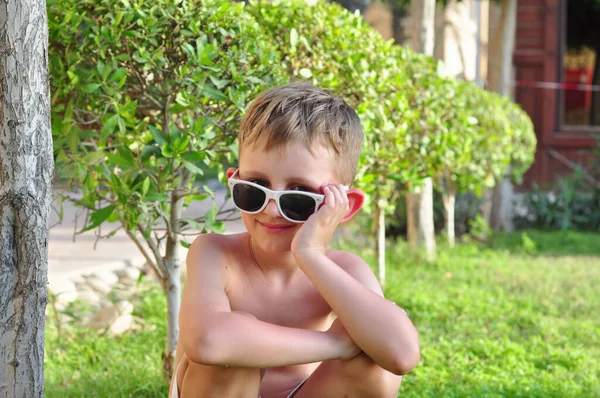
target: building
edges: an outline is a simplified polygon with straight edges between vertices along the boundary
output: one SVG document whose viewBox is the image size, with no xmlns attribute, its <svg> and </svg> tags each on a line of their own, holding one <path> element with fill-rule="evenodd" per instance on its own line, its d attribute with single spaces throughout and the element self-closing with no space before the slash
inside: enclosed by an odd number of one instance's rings
<svg viewBox="0 0 600 398">
<path fill-rule="evenodd" d="M 535 163 L 525 176 L 524 189 L 535 183 L 543 185 L 555 182 L 559 176 L 569 174 L 579 167 L 583 167 L 589 182 L 600 187 L 600 172 L 593 170 L 594 152 L 598 145 L 593 135 L 600 133 L 600 9 L 598 0 L 517 0 L 517 23 L 513 64 L 514 84 L 512 94 L 532 118 L 538 140 L 538 147 Z M 486 85 L 489 41 L 499 9 L 495 4 L 487 0 L 464 0 L 460 2 L 451 1 L 445 9 L 438 7 L 436 11 L 436 32 L 435 57 L 445 62 L 449 74 Z M 381 2 L 372 2 L 365 13 L 365 19 L 386 38 L 393 38 L 403 45 L 411 46 L 410 15 L 394 13 L 388 5 Z"/>
<path fill-rule="evenodd" d="M 600 187 L 597 172 L 593 170 L 594 154 L 597 144 L 594 135 L 600 133 L 600 67 L 599 63 L 600 35 L 600 3 L 586 0 L 518 0 L 516 37 L 514 59 L 516 87 L 515 98 L 529 114 L 534 123 L 538 140 L 538 148 L 535 162 L 526 175 L 526 184 L 536 182 L 543 185 L 555 182 L 559 176 L 570 174 L 578 167 L 583 167 L 590 183 Z"/>
</svg>

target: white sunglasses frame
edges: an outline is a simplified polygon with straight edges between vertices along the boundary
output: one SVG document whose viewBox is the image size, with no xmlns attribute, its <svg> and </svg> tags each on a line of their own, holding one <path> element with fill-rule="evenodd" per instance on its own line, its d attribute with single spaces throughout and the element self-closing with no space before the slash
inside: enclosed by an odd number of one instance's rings
<svg viewBox="0 0 600 398">
<path fill-rule="evenodd" d="M 286 216 L 283 211 L 280 204 L 280 197 L 285 194 L 298 194 L 312 198 L 315 202 L 315 213 L 324 201 L 326 195 L 302 191 L 288 190 L 278 191 L 274 191 L 255 183 L 234 178 L 238 173 L 239 169 L 237 169 L 228 180 L 228 185 L 233 196 L 233 187 L 237 184 L 246 184 L 256 188 L 264 192 L 266 197 L 264 202 L 260 209 L 252 212 L 244 210 L 237 206 L 234 200 L 233 202 L 234 206 L 241 211 L 250 214 L 256 214 L 262 212 L 266 207 L 270 200 L 274 199 L 281 216 L 287 220 L 294 223 L 303 223 L 307 221 L 294 220 Z"/>
</svg>

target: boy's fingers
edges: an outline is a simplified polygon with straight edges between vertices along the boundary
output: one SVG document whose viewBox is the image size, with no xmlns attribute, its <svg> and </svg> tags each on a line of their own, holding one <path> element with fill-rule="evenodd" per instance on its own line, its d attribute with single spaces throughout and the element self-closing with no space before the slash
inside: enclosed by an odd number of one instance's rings
<svg viewBox="0 0 600 398">
<path fill-rule="evenodd" d="M 325 204 L 332 208 L 335 206 L 335 195 L 333 191 L 329 185 L 326 185 L 323 189 L 325 196 Z"/>
<path fill-rule="evenodd" d="M 334 191 L 336 195 L 336 202 L 345 207 L 348 203 L 348 199 L 347 194 L 343 185 L 339 184 L 334 184 L 333 187 L 334 187 Z"/>
</svg>

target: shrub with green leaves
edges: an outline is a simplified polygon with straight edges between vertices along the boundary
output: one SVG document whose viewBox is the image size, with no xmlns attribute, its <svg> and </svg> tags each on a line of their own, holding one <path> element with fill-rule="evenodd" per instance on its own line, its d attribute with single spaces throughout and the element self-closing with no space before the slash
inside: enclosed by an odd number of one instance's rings
<svg viewBox="0 0 600 398">
<path fill-rule="evenodd" d="M 344 98 L 359 114 L 366 137 L 356 183 L 372 197 L 376 190 L 379 197 L 386 198 L 394 192 L 393 180 L 383 178 L 391 172 L 397 173 L 408 168 L 408 163 L 398 153 L 403 149 L 402 131 L 390 119 L 390 114 L 404 112 L 407 106 L 406 96 L 391 87 L 390 82 L 403 76 L 399 74 L 397 59 L 392 55 L 393 43 L 385 40 L 357 14 L 353 14 L 336 4 L 321 1 L 312 6 L 301 0 L 292 1 L 252 2 L 248 9 L 274 41 L 282 56 L 282 60 L 290 78 L 307 80 Z"/>
<path fill-rule="evenodd" d="M 583 230 L 600 231 L 600 189 L 592 186 L 584 178 L 583 172 L 579 171 L 562 178 L 551 188 L 544 188 L 534 185 L 530 191 L 525 194 L 515 216 L 515 222 L 518 228 L 537 228 L 549 230 Z"/>
<path fill-rule="evenodd" d="M 235 141 L 240 120 L 250 100 L 259 92 L 285 80 L 279 55 L 258 24 L 244 9 L 244 5 L 223 0 L 50 0 L 48 4 L 50 38 L 49 51 L 52 91 L 53 133 L 57 168 L 67 175 L 69 188 L 82 191 L 75 203 L 92 211 L 83 230 L 94 229 L 106 220 L 119 222 L 139 248 L 158 277 L 169 301 L 169 336 L 167 360 L 174 351 L 177 333 L 177 315 L 179 304 L 179 248 L 185 229 L 220 232 L 224 226 L 216 220 L 217 210 L 214 204 L 211 211 L 194 219 L 182 219 L 182 209 L 193 200 L 204 200 L 212 195 L 209 189 L 193 183 L 204 165 L 219 166 L 236 155 Z"/>
</svg>

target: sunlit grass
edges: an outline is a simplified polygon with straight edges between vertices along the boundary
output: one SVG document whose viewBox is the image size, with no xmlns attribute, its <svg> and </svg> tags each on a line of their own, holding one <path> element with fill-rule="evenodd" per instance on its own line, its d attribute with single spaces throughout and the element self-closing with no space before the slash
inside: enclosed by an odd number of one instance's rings
<svg viewBox="0 0 600 398">
<path fill-rule="evenodd" d="M 468 396 L 585 397 L 600 396 L 600 272 L 600 234 L 565 232 L 527 232 L 495 236 L 489 245 L 463 243 L 452 249 L 442 246 L 436 264 L 425 264 L 408 255 L 404 243 L 391 244 L 387 253 L 388 275 L 385 295 L 405 308 L 420 331 L 422 354 L 420 365 L 404 378 L 401 396 L 463 397 Z M 48 321 L 46 339 L 46 393 L 47 397 L 88 396 L 114 397 L 119 396 L 163 397 L 167 395 L 168 384 L 162 377 L 160 356 L 165 340 L 165 301 L 159 288 L 146 286 L 136 302 L 142 330 L 117 339 L 99 336 L 87 331 L 68 327 L 58 331 L 52 321 Z M 339 246 L 361 254 L 374 268 L 376 258 L 374 250 L 368 247 L 357 248 L 342 242 Z"/>
</svg>

